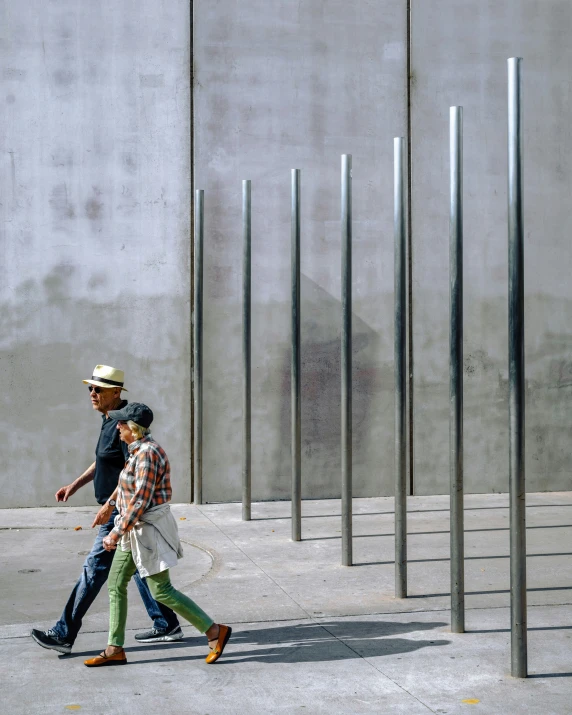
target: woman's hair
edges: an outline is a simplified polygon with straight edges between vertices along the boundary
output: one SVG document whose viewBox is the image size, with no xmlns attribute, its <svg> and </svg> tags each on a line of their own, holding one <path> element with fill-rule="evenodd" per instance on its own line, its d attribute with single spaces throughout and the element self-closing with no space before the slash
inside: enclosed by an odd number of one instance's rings
<svg viewBox="0 0 572 715">
<path fill-rule="evenodd" d="M 134 436 L 137 440 L 150 434 L 150 428 L 143 427 L 132 421 L 128 421 L 127 424 Z"/>
</svg>

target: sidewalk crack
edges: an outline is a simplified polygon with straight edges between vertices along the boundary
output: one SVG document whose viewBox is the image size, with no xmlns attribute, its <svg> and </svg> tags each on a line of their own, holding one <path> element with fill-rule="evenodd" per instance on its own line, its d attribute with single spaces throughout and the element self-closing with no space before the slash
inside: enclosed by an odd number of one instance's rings
<svg viewBox="0 0 572 715">
<path fill-rule="evenodd" d="M 339 638 L 325 626 L 317 621 L 314 621 L 325 631 L 332 637 L 354 653 L 368 665 L 384 676 L 393 683 L 401 690 L 414 699 L 431 713 L 435 713 L 437 712 L 425 703 L 386 673 L 367 658 L 363 656 L 345 641 Z"/>
</svg>

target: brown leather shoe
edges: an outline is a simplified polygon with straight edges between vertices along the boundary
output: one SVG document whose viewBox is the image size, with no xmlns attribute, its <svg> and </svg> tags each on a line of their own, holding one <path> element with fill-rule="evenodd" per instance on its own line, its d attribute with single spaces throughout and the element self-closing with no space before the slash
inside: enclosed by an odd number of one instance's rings
<svg viewBox="0 0 572 715">
<path fill-rule="evenodd" d="M 122 649 L 119 653 L 109 656 L 106 655 L 104 651 L 99 655 L 85 661 L 84 664 L 88 667 L 113 666 L 127 664 L 127 661 L 125 651 Z"/>
<path fill-rule="evenodd" d="M 232 634 L 232 627 L 220 624 L 219 625 L 219 634 L 215 648 L 211 649 L 210 653 L 206 656 L 206 662 L 210 664 L 216 662 L 222 655 L 225 647 Z"/>
</svg>

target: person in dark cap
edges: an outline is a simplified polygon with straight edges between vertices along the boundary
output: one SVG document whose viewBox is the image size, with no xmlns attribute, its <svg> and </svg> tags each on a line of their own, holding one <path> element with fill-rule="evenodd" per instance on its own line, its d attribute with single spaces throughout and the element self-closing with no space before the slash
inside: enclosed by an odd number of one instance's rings
<svg viewBox="0 0 572 715">
<path fill-rule="evenodd" d="M 119 439 L 116 420 L 110 415 L 110 411 L 126 407 L 129 403 L 120 396 L 125 391 L 123 371 L 104 365 L 96 365 L 91 378 L 83 381 L 88 386 L 93 409 L 102 413 L 101 430 L 95 453 L 96 460 L 80 477 L 70 484 L 59 489 L 55 495 L 57 502 L 65 502 L 84 485 L 93 482 L 97 502 L 102 506 L 92 525 L 100 527 L 93 546 L 84 563 L 82 573 L 70 595 L 60 619 L 53 627 L 46 631 L 32 629 L 31 635 L 40 646 L 65 654 L 70 653 L 82 625 L 83 618 L 108 578 L 114 554 L 103 547 L 103 541 L 113 528 L 117 510 L 113 494 L 117 486 L 120 472 L 129 456 L 127 445 Z M 135 581 L 147 611 L 154 624 L 150 630 L 134 635 L 139 642 L 173 642 L 181 639 L 183 635 L 178 619 L 172 610 L 154 600 L 144 578 L 135 572 Z"/>
<path fill-rule="evenodd" d="M 195 602 L 172 586 L 170 579 L 170 568 L 174 567 L 183 555 L 177 524 L 170 510 L 171 491 L 170 466 L 166 453 L 150 434 L 150 426 L 153 420 L 153 412 L 143 403 L 131 403 L 108 414 L 116 421 L 121 440 L 128 445 L 129 458 L 119 477 L 117 492 L 117 505 L 119 513 L 115 520 L 115 526 L 103 540 L 103 547 L 111 552 L 116 550 L 108 581 L 110 604 L 110 622 L 108 644 L 102 653 L 85 661 L 87 667 L 122 665 L 127 663 L 124 645 L 127 614 L 127 585 L 137 571 L 145 576 L 153 597 L 187 620 L 200 632 L 206 635 L 210 649 L 205 662 L 214 664 L 221 656 L 232 632 L 230 626 L 215 623 Z"/>
</svg>

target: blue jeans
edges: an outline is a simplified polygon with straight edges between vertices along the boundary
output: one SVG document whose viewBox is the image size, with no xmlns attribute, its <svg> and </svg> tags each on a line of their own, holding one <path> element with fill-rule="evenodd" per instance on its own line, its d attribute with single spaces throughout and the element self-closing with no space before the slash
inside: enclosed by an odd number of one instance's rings
<svg viewBox="0 0 572 715">
<path fill-rule="evenodd" d="M 83 618 L 108 578 L 115 551 L 106 551 L 103 546 L 103 539 L 110 533 L 114 526 L 114 519 L 118 512 L 114 510 L 108 522 L 100 527 L 93 546 L 83 565 L 83 572 L 71 593 L 60 619 L 53 628 L 58 637 L 68 643 L 73 644 L 82 625 Z M 145 579 L 137 572 L 134 578 L 146 609 L 156 628 L 163 631 L 171 631 L 180 625 L 175 613 L 169 608 L 155 601 L 150 592 Z"/>
</svg>

